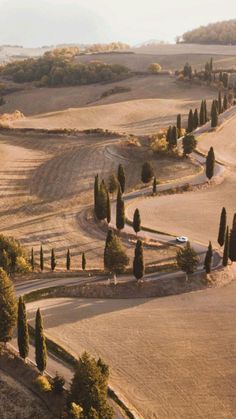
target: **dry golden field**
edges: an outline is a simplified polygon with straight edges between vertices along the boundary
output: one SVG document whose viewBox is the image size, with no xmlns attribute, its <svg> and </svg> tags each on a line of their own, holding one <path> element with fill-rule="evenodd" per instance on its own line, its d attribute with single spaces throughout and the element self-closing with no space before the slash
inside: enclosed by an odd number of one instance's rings
<svg viewBox="0 0 236 419">
<path fill-rule="evenodd" d="M 236 404 L 234 395 L 236 371 L 235 343 L 236 335 L 234 324 L 236 312 L 236 284 L 232 283 L 223 288 L 158 299 L 110 300 L 55 299 L 39 301 L 27 305 L 30 322 L 34 323 L 34 313 L 38 306 L 42 309 L 46 334 L 64 346 L 74 354 L 78 355 L 85 350 L 97 357 L 101 356 L 110 365 L 111 385 L 139 412 L 137 418 L 151 419 L 155 418 L 164 419 L 206 419 L 210 418 L 231 419 L 235 417 Z"/>
</svg>

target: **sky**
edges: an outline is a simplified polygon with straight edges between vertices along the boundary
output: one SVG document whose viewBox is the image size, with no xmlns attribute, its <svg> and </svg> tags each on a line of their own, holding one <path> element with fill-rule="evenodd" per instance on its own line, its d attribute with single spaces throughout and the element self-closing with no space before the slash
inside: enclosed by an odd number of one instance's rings
<svg viewBox="0 0 236 419">
<path fill-rule="evenodd" d="M 30 47 L 68 43 L 88 43 L 99 42 L 104 43 L 118 40 L 134 45 L 150 40 L 162 40 L 168 42 L 174 42 L 176 37 L 186 31 L 211 22 L 236 18 L 236 0 L 230 0 L 172 0 L 65 0 L 0 0 L 0 45 L 7 44 L 15 44 Z"/>
</svg>

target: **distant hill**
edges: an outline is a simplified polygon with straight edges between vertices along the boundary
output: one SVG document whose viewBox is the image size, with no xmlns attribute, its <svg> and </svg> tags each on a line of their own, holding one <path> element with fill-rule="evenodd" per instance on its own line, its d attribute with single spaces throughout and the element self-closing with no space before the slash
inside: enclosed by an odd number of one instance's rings
<svg viewBox="0 0 236 419">
<path fill-rule="evenodd" d="M 196 29 L 187 32 L 182 35 L 182 42 L 186 43 L 207 44 L 235 45 L 236 45 L 236 19 L 225 21 L 210 24 L 206 26 L 202 26 Z"/>
</svg>

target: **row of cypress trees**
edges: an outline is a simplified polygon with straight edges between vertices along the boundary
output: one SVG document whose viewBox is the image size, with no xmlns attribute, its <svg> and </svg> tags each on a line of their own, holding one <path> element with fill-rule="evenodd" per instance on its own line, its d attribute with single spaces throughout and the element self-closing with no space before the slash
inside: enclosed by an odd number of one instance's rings
<svg viewBox="0 0 236 419">
<path fill-rule="evenodd" d="M 51 252 L 51 256 L 50 260 L 51 270 L 54 271 L 56 267 L 57 263 L 56 262 L 56 257 L 54 249 L 52 249 Z M 43 247 L 41 244 L 40 251 L 40 262 L 39 260 L 40 270 L 43 271 L 44 271 L 44 254 Z M 70 249 L 68 249 L 66 255 L 66 269 L 69 271 L 71 268 L 71 258 Z M 32 270 L 33 272 L 35 269 L 35 259 L 34 250 L 32 247 L 31 251 L 31 255 L 30 262 Z M 85 270 L 86 268 L 86 256 L 84 252 L 82 254 L 82 269 Z"/>
<path fill-rule="evenodd" d="M 220 247 L 224 246 L 223 255 L 223 266 L 227 266 L 228 264 L 228 260 L 229 258 L 232 262 L 236 262 L 236 214 L 234 214 L 232 225 L 232 227 L 229 231 L 229 228 L 227 224 L 227 213 L 225 207 L 223 207 L 221 213 L 219 227 L 218 238 L 218 242 L 220 246 Z"/>
</svg>

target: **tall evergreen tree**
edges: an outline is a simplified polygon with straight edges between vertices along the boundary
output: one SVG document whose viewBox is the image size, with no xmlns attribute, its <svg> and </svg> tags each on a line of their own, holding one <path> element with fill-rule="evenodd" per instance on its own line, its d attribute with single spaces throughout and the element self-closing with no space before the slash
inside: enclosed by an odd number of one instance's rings
<svg viewBox="0 0 236 419">
<path fill-rule="evenodd" d="M 190 134 L 188 134 L 184 136 L 182 143 L 183 148 L 183 152 L 184 156 L 188 156 L 190 154 L 195 150 L 197 145 L 197 141 L 194 135 Z"/>
<path fill-rule="evenodd" d="M 104 181 L 102 181 L 100 185 L 96 202 L 96 216 L 98 220 L 105 220 L 107 216 L 107 206 L 108 202 L 107 197 L 107 190 Z"/>
<path fill-rule="evenodd" d="M 219 89 L 218 96 L 218 110 L 219 114 L 221 114 L 223 110 L 222 107 L 222 101 L 221 92 Z"/>
<path fill-rule="evenodd" d="M 86 269 L 86 256 L 84 252 L 82 254 L 82 270 L 85 271 Z"/>
<path fill-rule="evenodd" d="M 212 102 L 211 115 L 211 127 L 213 128 L 217 127 L 218 123 L 218 113 L 215 101 Z"/>
<path fill-rule="evenodd" d="M 99 191 L 99 180 L 98 173 L 95 177 L 94 184 L 94 210 L 96 217 L 97 215 L 97 203 Z"/>
<path fill-rule="evenodd" d="M 176 126 L 173 126 L 172 129 L 171 135 L 171 139 L 170 148 L 173 149 L 177 146 L 178 135 L 178 131 Z"/>
<path fill-rule="evenodd" d="M 229 240 L 229 257 L 232 262 L 235 262 L 236 260 L 236 214 L 234 214 L 232 229 L 231 230 Z"/>
<path fill-rule="evenodd" d="M 223 259 L 222 263 L 225 268 L 228 264 L 229 254 L 229 230 L 228 226 L 227 226 L 225 238 L 224 250 L 223 255 Z"/>
<path fill-rule="evenodd" d="M 146 162 L 142 165 L 141 178 L 141 179 L 143 183 L 149 183 L 152 179 L 154 177 L 154 173 L 152 165 L 148 162 Z"/>
<path fill-rule="evenodd" d="M 141 240 L 138 240 L 136 244 L 135 250 L 135 254 L 133 264 L 133 273 L 136 279 L 139 280 L 143 278 L 145 270 L 144 264 L 143 251 L 143 244 Z"/>
<path fill-rule="evenodd" d="M 71 260 L 70 249 L 67 250 L 66 263 L 66 267 L 67 271 L 69 271 L 71 267 Z"/>
<path fill-rule="evenodd" d="M 199 122 L 200 126 L 204 125 L 206 121 L 205 120 L 205 113 L 204 106 L 204 102 L 202 99 L 200 110 L 199 118 Z"/>
<path fill-rule="evenodd" d="M 41 244 L 40 251 L 40 268 L 42 272 L 44 269 L 44 254 L 42 245 Z"/>
<path fill-rule="evenodd" d="M 34 250 L 32 246 L 31 252 L 30 263 L 32 271 L 34 271 L 35 267 L 35 263 L 34 252 Z"/>
<path fill-rule="evenodd" d="M 153 190 L 152 191 L 154 196 L 156 194 L 157 190 L 157 182 L 156 177 L 154 177 L 153 182 Z"/>
<path fill-rule="evenodd" d="M 203 101 L 204 105 L 204 119 L 205 123 L 208 122 L 208 115 L 207 104 L 206 100 Z"/>
<path fill-rule="evenodd" d="M 190 109 L 188 117 L 188 119 L 187 132 L 190 133 L 193 131 L 194 127 L 194 122 L 193 113 L 192 109 Z"/>
<path fill-rule="evenodd" d="M 116 226 L 118 230 L 122 230 L 124 228 L 125 224 L 125 207 L 121 192 L 121 187 L 120 189 L 119 187 L 117 196 L 116 213 Z"/>
<path fill-rule="evenodd" d="M 225 240 L 225 236 L 227 220 L 227 216 L 225 207 L 223 207 L 221 212 L 219 228 L 218 238 L 218 242 L 221 247 L 224 245 Z"/>
<path fill-rule="evenodd" d="M 141 222 L 140 213 L 137 207 L 136 209 L 133 216 L 133 228 L 136 234 L 141 230 Z"/>
<path fill-rule="evenodd" d="M 227 94 L 224 94 L 223 105 L 223 111 L 226 111 L 228 108 L 228 99 Z"/>
<path fill-rule="evenodd" d="M 54 271 L 56 266 L 56 261 L 54 249 L 52 249 L 51 252 L 51 270 Z"/>
<path fill-rule="evenodd" d="M 40 309 L 38 309 L 36 314 L 35 327 L 35 354 L 36 364 L 38 369 L 42 374 L 45 369 L 46 369 L 47 361 L 47 351 L 45 338 L 43 328 L 43 323 L 41 314 Z"/>
<path fill-rule="evenodd" d="M 181 137 L 182 127 L 181 114 L 178 114 L 177 117 L 177 122 L 178 138 L 179 138 Z"/>
<path fill-rule="evenodd" d="M 5 271 L 0 267 L 0 341 L 5 343 L 11 340 L 13 335 L 14 328 L 16 324 L 17 318 L 17 309 L 15 293 L 14 288 L 12 282 Z"/>
<path fill-rule="evenodd" d="M 108 225 L 111 221 L 111 210 L 110 199 L 108 191 L 107 194 L 107 215 L 106 217 Z"/>
<path fill-rule="evenodd" d="M 176 261 L 178 266 L 182 271 L 186 273 L 186 279 L 188 279 L 188 275 L 194 273 L 197 267 L 199 260 L 197 255 L 195 251 L 191 246 L 189 242 L 187 242 L 185 247 L 183 248 L 181 247 L 177 252 L 176 257 Z"/>
<path fill-rule="evenodd" d="M 195 130 L 197 128 L 199 124 L 198 109 L 195 109 L 193 117 L 193 126 Z"/>
<path fill-rule="evenodd" d="M 120 163 L 118 167 L 118 172 L 117 176 L 120 186 L 122 194 L 124 193 L 125 189 L 125 184 L 126 182 L 124 169 L 122 165 Z"/>
<path fill-rule="evenodd" d="M 204 267 L 207 275 L 208 274 L 211 272 L 212 263 L 213 251 L 211 242 L 209 242 L 208 250 L 207 250 L 204 263 Z"/>
<path fill-rule="evenodd" d="M 107 268 L 108 265 L 107 260 L 107 248 L 109 244 L 112 240 L 114 236 L 113 230 L 111 229 L 109 229 L 107 233 L 106 242 L 105 241 L 104 256 L 104 268 Z"/>
<path fill-rule="evenodd" d="M 166 138 L 168 149 L 172 148 L 171 147 L 172 133 L 172 126 L 169 126 L 167 131 Z"/>
<path fill-rule="evenodd" d="M 29 341 L 28 326 L 27 322 L 26 309 L 24 301 L 22 297 L 20 297 L 18 303 L 18 319 L 17 323 L 18 341 L 18 345 L 20 357 L 24 359 L 24 360 L 28 357 L 29 349 Z"/>
<path fill-rule="evenodd" d="M 209 180 L 214 176 L 215 161 L 215 157 L 213 147 L 210 147 L 210 149 L 207 156 L 206 161 L 206 175 Z"/>
</svg>

